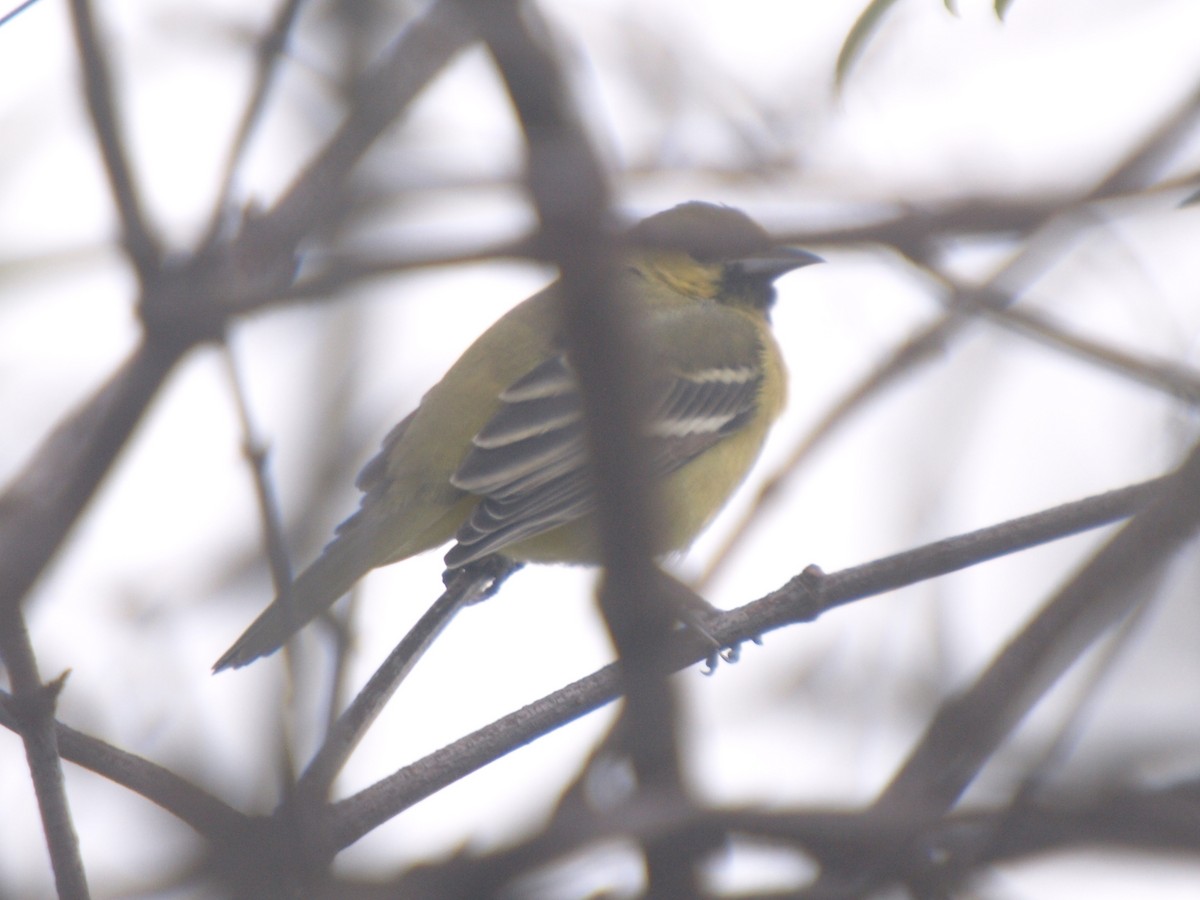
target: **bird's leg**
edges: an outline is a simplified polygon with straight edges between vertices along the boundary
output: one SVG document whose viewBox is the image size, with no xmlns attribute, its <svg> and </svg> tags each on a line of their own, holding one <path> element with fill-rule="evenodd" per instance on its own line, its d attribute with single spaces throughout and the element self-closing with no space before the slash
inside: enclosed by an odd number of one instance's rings
<svg viewBox="0 0 1200 900">
<path fill-rule="evenodd" d="M 499 553 L 494 553 L 460 567 L 445 569 L 442 578 L 447 591 L 453 591 L 455 584 L 463 585 L 477 594 L 467 598 L 464 605 L 471 605 L 482 602 L 494 596 L 509 577 L 525 565 Z"/>
<path fill-rule="evenodd" d="M 724 645 L 710 632 L 710 625 L 720 619 L 724 612 L 711 604 L 688 586 L 666 572 L 659 570 L 659 595 L 671 604 L 680 623 L 710 645 L 711 651 L 706 659 L 705 674 L 713 674 L 719 659 L 729 663 L 735 663 L 740 655 L 740 643 L 729 646 Z M 754 643 L 761 643 L 761 639 L 755 638 Z"/>
</svg>

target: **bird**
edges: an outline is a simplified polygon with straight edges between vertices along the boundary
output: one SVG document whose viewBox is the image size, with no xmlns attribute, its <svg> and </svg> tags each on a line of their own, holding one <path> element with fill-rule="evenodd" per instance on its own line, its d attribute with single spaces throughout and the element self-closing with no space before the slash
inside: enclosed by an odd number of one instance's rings
<svg viewBox="0 0 1200 900">
<path fill-rule="evenodd" d="M 518 562 L 596 564 L 599 560 L 592 513 L 597 502 L 591 484 L 580 392 L 560 325 L 564 291 L 557 281 L 514 307 L 471 345 L 409 415 L 392 429 L 355 481 L 362 494 L 359 509 L 339 526 L 323 551 L 292 583 L 287 600 L 278 596 L 215 664 L 214 672 L 241 667 L 279 649 L 293 633 L 339 599 L 369 571 L 454 541 L 444 560 L 449 572 L 498 553 Z M 769 325 L 776 278 L 822 259 L 809 251 L 778 243 L 747 214 L 728 206 L 692 200 L 647 217 L 627 230 L 612 288 L 627 302 L 648 360 L 646 446 L 661 512 L 653 553 L 658 556 L 685 549 L 717 513 L 751 468 L 786 400 L 787 379 L 783 356 Z"/>
</svg>

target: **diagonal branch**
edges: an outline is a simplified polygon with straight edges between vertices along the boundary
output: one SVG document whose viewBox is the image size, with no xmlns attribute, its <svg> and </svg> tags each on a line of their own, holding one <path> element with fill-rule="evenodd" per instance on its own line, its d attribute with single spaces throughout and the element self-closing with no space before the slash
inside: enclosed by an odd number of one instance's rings
<svg viewBox="0 0 1200 900">
<path fill-rule="evenodd" d="M 808 572 L 767 596 L 706 622 L 712 634 L 727 645 L 748 641 L 770 630 L 815 619 L 830 609 L 1090 529 L 1110 524 L 1147 508 L 1173 484 L 1170 475 L 1006 522 L 828 575 Z M 346 847 L 385 821 L 455 781 L 536 738 L 621 696 L 619 668 L 612 664 L 408 766 L 355 795 L 331 805 L 322 822 L 313 822 L 312 832 L 322 853 Z M 55 727 L 61 756 L 110 779 L 170 811 L 208 837 L 244 834 L 250 820 L 167 770 L 60 724 Z M 689 631 L 676 632 L 668 646 L 668 665 L 675 671 L 708 658 L 711 646 Z M 0 725 L 16 729 L 10 697 L 0 692 Z"/>
<path fill-rule="evenodd" d="M 19 734 L 24 745 L 27 763 L 41 818 L 44 835 L 59 896 L 85 900 L 89 895 L 86 875 L 65 789 L 55 717 L 56 698 L 63 685 L 66 673 L 48 685 L 41 682 L 23 613 L 18 606 L 0 610 L 0 657 L 12 683 L 14 693 L 8 697 L 3 724 Z"/>
<path fill-rule="evenodd" d="M 177 359 L 184 350 L 174 347 L 159 348 L 145 341 L 113 376 L 87 402 L 57 426 L 0 496 L 0 609 L 16 608 L 59 548 Z"/>
<path fill-rule="evenodd" d="M 144 758 L 122 750 L 61 723 L 55 722 L 55 732 L 58 749 L 61 757 L 118 784 L 156 804 L 210 839 L 227 839 L 246 832 L 248 818 L 171 771 Z M 14 696 L 0 690 L 0 725 L 13 730 L 19 728 Z"/>
<path fill-rule="evenodd" d="M 318 161 L 294 185 L 290 193 L 264 219 L 250 220 L 230 245 L 208 249 L 194 257 L 142 270 L 143 291 L 139 306 L 148 337 L 125 364 L 82 407 L 56 428 L 0 497 L 0 606 L 19 603 L 61 544 L 172 367 L 194 344 L 221 337 L 227 315 L 257 308 L 283 292 L 294 270 L 295 243 L 310 231 L 322 207 L 344 189 L 344 181 L 359 156 L 470 35 L 448 3 L 442 1 L 399 38 L 386 61 L 368 82 L 362 99 Z M 101 143 L 114 160 L 113 177 L 116 186 L 130 185 L 111 112 L 111 92 L 86 0 L 74 0 L 82 53 L 97 64 L 86 63 L 96 116 L 107 126 Z M 134 222 L 133 244 L 143 246 L 135 232 L 141 225 L 131 191 L 120 190 Z M 153 254 L 144 248 L 138 252 L 147 266 Z"/>
<path fill-rule="evenodd" d="M 838 606 L 888 592 L 1042 544 L 1119 521 L 1149 507 L 1172 482 L 1165 476 L 930 544 L 828 575 L 811 568 L 769 595 L 706 621 L 706 628 L 726 647 L 750 641 L 771 630 L 815 619 Z M 450 784 L 523 745 L 620 697 L 619 668 L 613 663 L 401 769 L 355 795 L 334 804 L 321 840 L 339 849 L 349 845 L 384 822 Z M 711 645 L 687 630 L 674 634 L 666 649 L 667 665 L 676 671 L 711 657 Z"/>
<path fill-rule="evenodd" d="M 945 702 L 900 770 L 870 809 L 886 819 L 905 816 L 919 834 L 947 813 L 1004 740 L 1053 685 L 1102 634 L 1150 598 L 1145 588 L 1200 527 L 1200 450 L 1198 446 L 1174 474 L 1156 486 L 1154 504 L 1134 518 L 1080 571 L 1006 647 L 967 691 Z M 889 853 L 875 853 L 870 863 L 861 859 L 849 875 L 851 890 L 869 887 L 869 880 L 889 877 L 905 869 L 915 850 L 906 840 Z M 832 873 L 827 880 L 836 883 L 848 873 Z"/>
<path fill-rule="evenodd" d="M 259 39 L 255 57 L 255 69 L 254 88 L 243 112 L 236 133 L 229 146 L 225 165 L 204 244 L 211 247 L 217 243 L 227 207 L 230 200 L 235 178 L 243 160 L 251 138 L 265 111 L 267 100 L 278 79 L 279 64 L 296 23 L 303 0 L 284 0 L 267 32 Z"/>
<path fill-rule="evenodd" d="M 374 141 L 406 111 L 416 97 L 455 55 L 475 40 L 475 33 L 456 2 L 441 0 L 408 24 L 402 34 L 393 43 L 378 66 L 364 77 L 355 95 L 353 108 L 338 130 L 269 212 L 251 219 L 246 225 L 256 233 L 268 234 L 274 243 L 293 247 L 312 230 L 313 222 L 333 223 L 330 211 L 342 208 L 348 176 Z"/>
<path fill-rule="evenodd" d="M 83 67 L 83 80 L 88 110 L 104 162 L 104 166 L 118 211 L 125 251 L 144 285 L 160 265 L 161 256 L 158 244 L 148 229 L 144 212 L 131 171 L 119 124 L 111 76 L 89 0 L 71 0 L 70 6 L 75 37 Z"/>
<path fill-rule="evenodd" d="M 498 591 L 502 583 L 521 566 L 503 557 L 493 555 L 451 573 L 444 592 L 392 652 L 329 730 L 322 745 L 297 782 L 291 802 L 298 807 L 313 807 L 324 802 L 334 780 L 400 683 L 463 607 L 481 601 Z"/>
<path fill-rule="evenodd" d="M 1019 721 L 1097 637 L 1147 599 L 1140 587 L 1174 556 L 1200 525 L 1200 448 L 1159 489 L 1157 502 L 1126 525 L 1005 649 L 967 692 L 949 702 L 939 713 L 915 751 L 876 804 L 879 809 L 939 812 L 953 804 L 995 749 Z"/>
</svg>

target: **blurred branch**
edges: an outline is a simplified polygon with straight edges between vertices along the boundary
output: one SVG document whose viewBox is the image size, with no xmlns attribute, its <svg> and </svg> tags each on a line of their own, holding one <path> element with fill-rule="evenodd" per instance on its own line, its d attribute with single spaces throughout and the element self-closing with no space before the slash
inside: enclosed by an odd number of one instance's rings
<svg viewBox="0 0 1200 900">
<path fill-rule="evenodd" d="M 946 279 L 954 293 L 954 304 L 1010 331 L 1036 340 L 1044 345 L 1061 350 L 1076 358 L 1091 363 L 1135 382 L 1155 388 L 1191 406 L 1200 405 L 1200 371 L 1167 359 L 1151 359 L 1103 342 L 1069 332 L 1040 312 L 1012 307 L 1013 299 L 994 290 L 975 290 L 960 283 L 953 283 Z"/>
<path fill-rule="evenodd" d="M 379 887 L 382 896 L 402 896 L 410 900 L 456 896 L 494 896 L 513 879 L 562 858 L 602 846 L 612 840 L 671 836 L 684 840 L 697 833 L 716 834 L 724 840 L 739 838 L 768 847 L 785 847 L 813 855 L 825 867 L 849 856 L 860 858 L 914 834 L 907 818 L 886 820 L 856 811 L 817 808 L 773 810 L 717 807 L 700 810 L 645 805 L 613 815 L 598 815 L 556 824 L 517 846 L 479 855 L 466 851 L 435 865 L 416 867 Z M 1071 791 L 1042 794 L 1016 807 L 989 807 L 953 815 L 919 837 L 921 845 L 934 850 L 913 863 L 921 867 L 924 886 L 950 888 L 988 864 L 1024 859 L 1049 852 L 1099 846 L 1125 850 L 1200 855 L 1200 783 L 1185 782 L 1164 788 L 1085 785 Z M 983 842 L 981 835 L 997 835 Z"/>
<path fill-rule="evenodd" d="M 905 206 L 889 216 L 876 217 L 866 223 L 829 227 L 792 227 L 778 234 L 778 242 L 807 246 L 836 245 L 846 246 L 879 244 L 896 249 L 908 259 L 922 259 L 938 241 L 949 241 L 967 236 L 992 236 L 999 239 L 1030 234 L 1080 198 L 1075 195 L 1032 201 L 980 197 L 957 200 L 942 206 L 915 208 Z M 230 302 L 232 312 L 249 312 L 271 303 L 320 299 L 324 301 L 355 284 L 408 271 L 459 265 L 504 258 L 549 261 L 552 251 L 536 233 L 519 238 L 497 238 L 463 248 L 376 255 L 345 253 L 307 257 L 304 276 L 278 297 L 251 296 Z M 405 188 L 405 192 L 437 190 L 475 190 L 501 183 L 492 178 L 483 184 L 454 182 L 437 188 L 426 183 Z M 1163 195 L 1178 190 L 1174 187 L 1161 187 Z"/>
<path fill-rule="evenodd" d="M 350 168 L 368 145 L 466 40 L 457 16 L 444 10 L 451 3 L 438 3 L 424 19 L 416 20 L 395 44 L 381 69 L 368 80 L 359 105 L 319 159 L 269 215 L 248 221 L 230 243 L 142 271 L 142 292 L 138 307 L 147 338 L 124 366 L 79 411 L 59 425 L 0 498 L 0 604 L 18 604 L 73 525 L 171 368 L 194 344 L 223 339 L 227 316 L 234 310 L 245 311 L 264 305 L 289 285 L 294 269 L 295 243 L 320 220 L 315 211 L 342 190 Z M 100 63 L 89 83 L 97 118 L 112 125 L 106 69 Z M 84 61 L 97 53 L 88 3 L 74 0 Z M 123 156 L 114 129 L 101 141 L 116 162 L 114 180 L 125 184 Z M 141 251 L 145 266 L 151 258 Z"/>
<path fill-rule="evenodd" d="M 783 495 L 785 489 L 811 455 L 847 421 L 870 403 L 881 398 L 886 388 L 898 383 L 903 374 L 910 372 L 926 362 L 944 355 L 953 319 L 947 315 L 918 330 L 897 346 L 870 372 L 834 403 L 822 417 L 793 448 L 786 459 L 764 480 L 746 511 L 742 513 L 693 585 L 699 593 L 703 593 L 749 538 L 753 526 L 765 509 Z"/>
<path fill-rule="evenodd" d="M 474 16 L 515 107 L 526 140 L 528 187 L 541 221 L 541 235 L 559 269 L 567 350 L 579 383 L 597 504 L 596 516 L 604 573 L 599 603 L 619 656 L 625 702 L 620 726 L 637 737 L 626 745 L 641 796 L 682 803 L 685 797 L 676 742 L 675 702 L 661 653 L 676 618 L 658 591 L 657 568 L 651 554 L 655 524 L 647 443 L 644 436 L 646 363 L 623 298 L 614 291 L 615 257 L 608 227 L 609 192 L 606 175 L 581 124 L 562 69 L 549 47 L 551 33 L 533 4 L 514 0 L 495 0 L 473 6 Z M 700 847 L 650 841 L 643 846 L 650 896 L 684 897 L 696 894 L 695 863 Z"/>
<path fill-rule="evenodd" d="M 1151 603 L 1141 603 L 1120 625 L 1110 639 L 1094 656 L 1083 684 L 1072 699 L 1069 710 L 1055 725 L 1053 737 L 1027 766 L 1027 770 L 1008 800 L 1002 813 L 980 823 L 969 845 L 956 850 L 954 866 L 940 866 L 935 879 L 947 894 L 959 886 L 950 884 L 954 874 L 962 875 L 979 869 L 983 857 L 994 852 L 993 848 L 1022 825 L 1016 821 L 1030 809 L 1036 807 L 1050 780 L 1062 767 L 1085 731 L 1088 717 L 1098 706 L 1103 687 L 1112 680 L 1118 660 L 1127 655 L 1151 608 Z M 1164 567 L 1146 581 L 1144 594 L 1157 597 L 1168 572 Z M 1112 792 L 1112 784 L 1106 784 L 1105 793 Z"/>
<path fill-rule="evenodd" d="M 1133 189 L 1129 192 L 1095 189 L 1085 194 L 1076 192 L 1042 194 L 1034 198 L 1020 198 L 967 195 L 943 202 L 928 204 L 901 203 L 859 210 L 857 220 L 847 224 L 789 227 L 777 233 L 777 241 L 807 246 L 838 245 L 884 245 L 909 258 L 923 258 L 943 244 L 968 238 L 989 237 L 998 240 L 1028 239 L 1059 217 L 1069 224 L 1056 233 L 1060 246 L 1068 244 L 1070 235 L 1101 220 L 1104 203 L 1126 203 L 1136 199 L 1169 207 L 1193 180 L 1191 175 Z"/>
<path fill-rule="evenodd" d="M 284 0 L 280 7 L 270 28 L 258 39 L 255 57 L 255 75 L 251 95 L 248 100 L 236 133 L 230 145 L 224 170 L 214 204 L 207 235 L 203 243 L 207 248 L 217 244 L 230 200 L 235 177 L 242 163 L 252 135 L 265 112 L 267 99 L 276 83 L 280 60 L 296 23 L 301 6 L 306 0 Z"/>
<path fill-rule="evenodd" d="M 1181 150 L 1186 148 L 1200 121 L 1200 83 L 1196 83 L 1179 105 L 1142 139 L 1092 192 L 1091 196 L 1095 199 L 1146 190 L 1156 183 Z"/>
<path fill-rule="evenodd" d="M 1194 781 L 1158 788 L 1125 788 L 1109 785 L 1079 791 L 1075 796 L 1061 799 L 1038 797 L 1027 801 L 1005 815 L 1006 824 L 988 844 L 984 859 L 991 862 L 1022 857 L 1064 848 L 1094 845 L 1122 847 L 1160 853 L 1180 852 L 1200 855 L 1200 782 Z M 969 823 L 976 816 L 968 815 L 963 818 Z"/>
<path fill-rule="evenodd" d="M 23 1 L 0 17 L 0 28 L 4 27 L 17 16 L 33 5 L 38 0 L 23 0 Z"/>
<path fill-rule="evenodd" d="M 89 0 L 71 0 L 70 5 L 75 38 L 83 69 L 83 79 L 88 110 L 120 219 L 124 249 L 143 286 L 149 282 L 161 263 L 161 254 L 158 243 L 150 233 L 121 135 L 109 66 L 104 54 Z"/>
<path fill-rule="evenodd" d="M 892 247 L 922 271 L 954 289 L 947 314 L 913 334 L 831 407 L 766 481 L 696 581 L 697 591 L 713 581 L 748 538 L 752 524 L 795 476 L 813 452 L 851 418 L 922 365 L 942 355 L 965 325 L 961 310 L 979 307 L 978 297 L 988 298 L 987 317 L 1021 333 L 1028 334 L 1195 403 L 1196 374 L 1193 370 L 1165 361 L 1151 361 L 1065 332 L 1033 313 L 1008 309 L 1082 229 L 1095 223 L 1097 214 L 1089 205 L 1129 192 L 1151 190 L 1153 180 L 1177 154 L 1200 119 L 1200 90 L 1198 86 L 1103 179 L 1085 196 L 1053 198 L 1047 203 L 967 200 L 934 211 L 914 210 L 881 222 L 823 230 L 796 231 L 784 239 L 808 245 L 872 242 Z M 1014 257 L 982 285 L 965 288 L 935 268 L 929 260 L 937 255 L 937 241 L 946 237 L 1012 231 L 1027 238 Z"/>
<path fill-rule="evenodd" d="M 783 626 L 813 620 L 829 609 L 1112 522 L 1146 508 L 1174 483 L 1171 475 L 942 541 L 826 576 L 810 569 L 770 595 L 707 621 L 708 628 L 723 644 L 731 646 Z M 619 668 L 615 663 L 455 742 L 342 801 L 308 812 L 302 833 L 285 840 L 300 840 L 314 858 L 328 858 L 403 810 L 501 756 L 621 695 Z M 160 805 L 232 852 L 253 853 L 255 845 L 238 845 L 251 821 L 164 769 L 59 724 L 55 730 L 63 757 L 101 774 Z M 675 671 L 710 657 L 710 644 L 688 629 L 675 632 L 666 647 L 664 666 Z M 297 825 L 294 817 L 256 820 L 255 829 L 276 828 L 279 841 Z M 0 693 L 0 724 L 15 728 L 8 698 Z M 314 773 L 325 767 L 314 761 Z"/>
<path fill-rule="evenodd" d="M 905 816 L 919 831 L 945 814 L 1024 716 L 1104 631 L 1149 599 L 1144 586 L 1194 534 L 1200 523 L 1200 446 L 1158 490 L 1156 502 L 1126 525 L 1042 610 L 1006 647 L 968 690 L 944 703 L 900 771 L 872 806 L 872 811 L 890 819 Z M 879 853 L 848 872 L 837 873 L 831 880 L 849 877 L 853 892 L 875 879 L 893 876 L 917 850 L 906 841 L 893 854 Z"/>
<path fill-rule="evenodd" d="M 231 393 L 242 433 L 243 451 L 252 475 L 260 516 L 264 544 L 276 593 L 286 597 L 290 592 L 292 580 L 291 567 L 283 540 L 280 514 L 272 483 L 267 474 L 268 450 L 253 423 L 244 385 L 232 350 L 226 342 L 221 349 Z"/>
<path fill-rule="evenodd" d="M 16 608 L 60 546 L 171 368 L 183 351 L 180 347 L 162 348 L 144 342 L 129 359 L 82 407 L 58 425 L 0 496 L 0 610 L 7 612 Z"/>
<path fill-rule="evenodd" d="M 344 209 L 347 179 L 371 144 L 408 109 L 414 99 L 454 56 L 476 38 L 456 1 L 437 0 L 421 15 L 410 21 L 376 68 L 363 77 L 345 121 L 269 212 L 249 216 L 245 226 L 247 231 L 262 238 L 268 245 L 294 247 L 318 224 L 327 229 L 341 218 L 335 211 Z"/>
<path fill-rule="evenodd" d="M 497 592 L 506 579 L 522 566 L 505 558 L 493 555 L 480 560 L 477 564 L 447 573 L 448 582 L 445 591 L 389 655 L 330 730 L 320 748 L 299 779 L 290 802 L 299 809 L 312 808 L 324 802 L 335 778 L 399 685 L 454 617 L 464 607 L 481 601 Z"/>
<path fill-rule="evenodd" d="M 812 567 L 769 595 L 706 621 L 707 629 L 726 647 L 750 641 L 771 630 L 813 620 L 838 606 L 884 593 L 1126 518 L 1154 503 L 1171 482 L 1172 475 L 1156 479 L 995 525 L 827 575 Z M 333 806 L 323 840 L 343 848 L 417 802 L 513 750 L 617 698 L 621 692 L 618 668 L 614 663 L 444 747 Z M 711 645 L 688 628 L 673 634 L 666 650 L 666 661 L 674 671 L 710 658 Z"/>
<path fill-rule="evenodd" d="M 64 673 L 48 685 L 42 683 L 23 614 L 18 605 L 6 605 L 0 612 L 0 656 L 13 687 L 12 696 L 0 691 L 0 699 L 5 701 L 2 723 L 21 737 L 42 823 L 44 835 L 59 897 L 85 900 L 89 895 L 88 884 L 65 790 L 55 718 L 56 702 L 68 673 Z"/>
<path fill-rule="evenodd" d="M 278 299 L 287 301 L 320 299 L 324 301 L 343 292 L 349 287 L 368 280 L 420 269 L 456 266 L 507 258 L 544 260 L 546 256 L 535 234 L 524 238 L 493 240 L 472 248 L 379 256 L 340 254 L 314 260 L 311 266 L 315 271 L 307 274 Z M 249 309 L 258 304 L 257 298 Z"/>
<path fill-rule="evenodd" d="M 61 757 L 122 786 L 156 804 L 210 839 L 229 839 L 244 832 L 250 819 L 169 770 L 141 757 L 122 750 L 56 721 L 54 730 Z M 15 731 L 20 727 L 14 696 L 0 690 L 0 725 Z"/>
<path fill-rule="evenodd" d="M 1107 781 L 1042 792 L 1014 805 L 987 806 L 953 814 L 918 834 L 912 818 L 856 811 L 811 809 L 778 813 L 750 810 L 714 811 L 714 817 L 731 833 L 798 846 L 816 856 L 824 867 L 835 868 L 849 860 L 865 858 L 901 841 L 913 840 L 926 850 L 910 861 L 925 882 L 950 873 L 961 879 L 964 860 L 976 866 L 1028 857 L 1057 850 L 1101 846 L 1158 852 L 1200 853 L 1200 781 L 1192 780 L 1160 787 L 1114 784 Z M 806 896 L 820 896 L 815 890 Z"/>
</svg>

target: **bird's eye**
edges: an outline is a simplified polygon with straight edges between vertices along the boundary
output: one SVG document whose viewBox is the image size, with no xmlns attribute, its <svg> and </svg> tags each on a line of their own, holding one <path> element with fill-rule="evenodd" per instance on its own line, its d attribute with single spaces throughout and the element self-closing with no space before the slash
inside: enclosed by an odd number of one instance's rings
<svg viewBox="0 0 1200 900">
<path fill-rule="evenodd" d="M 710 265 L 719 261 L 720 257 L 716 252 L 699 249 L 688 250 L 687 255 L 697 262 L 703 265 Z"/>
</svg>

